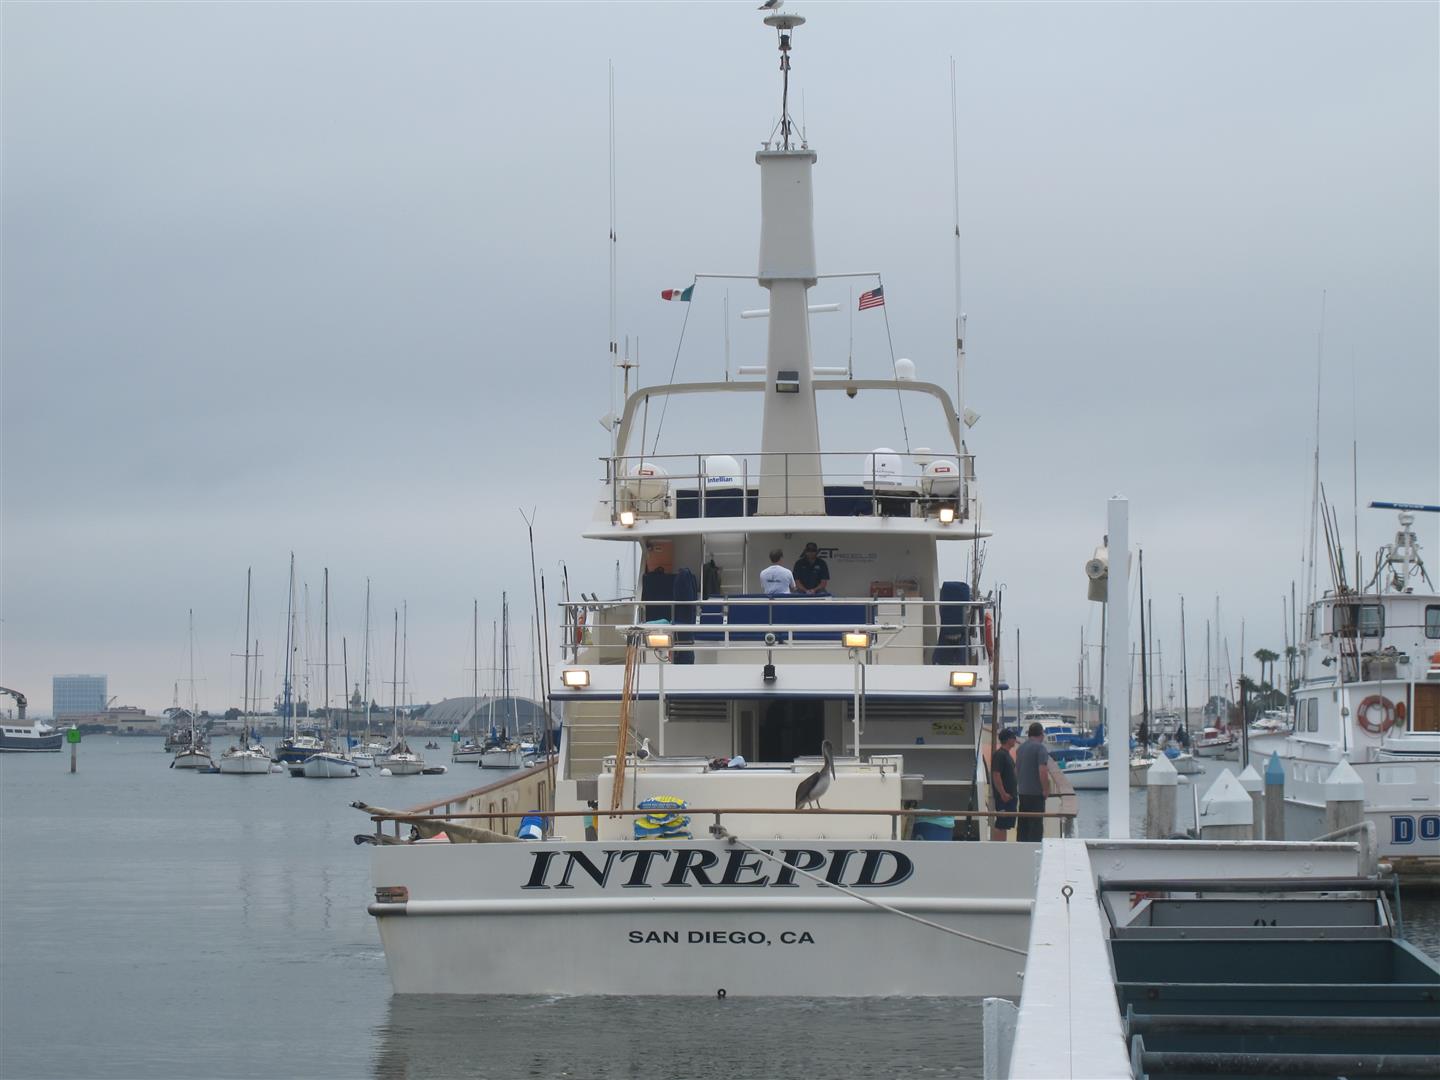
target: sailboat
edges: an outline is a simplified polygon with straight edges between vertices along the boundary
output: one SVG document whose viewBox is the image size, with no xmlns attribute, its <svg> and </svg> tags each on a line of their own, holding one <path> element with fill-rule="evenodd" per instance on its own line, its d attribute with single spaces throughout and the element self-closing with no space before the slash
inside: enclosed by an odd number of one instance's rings
<svg viewBox="0 0 1440 1080">
<path fill-rule="evenodd" d="M 282 714 L 284 727 L 288 733 L 279 745 L 275 760 L 289 767 L 292 775 L 302 775 L 301 767 L 306 758 L 325 749 L 324 743 L 313 735 L 299 733 L 295 707 L 294 684 L 295 673 L 294 656 L 297 647 L 294 608 L 295 584 L 294 555 L 292 551 L 290 558 L 290 568 L 287 601 L 286 655 L 282 693 Z"/>
<path fill-rule="evenodd" d="M 501 642 L 500 649 L 500 674 L 505 714 L 502 718 L 502 727 L 497 731 L 494 721 L 494 697 L 492 693 L 489 733 L 485 747 L 480 756 L 480 767 L 485 768 L 519 768 L 526 763 L 525 750 L 518 741 L 518 732 L 511 731 L 509 725 L 518 726 L 518 717 L 511 685 L 508 595 L 502 594 Z M 533 744 L 530 749 L 530 760 L 534 758 Z"/>
<path fill-rule="evenodd" d="M 194 657 L 193 608 L 189 613 L 189 680 L 192 700 L 189 712 L 189 739 L 187 744 L 175 754 L 171 764 L 172 768 L 209 770 L 212 766 L 212 760 L 204 741 L 203 735 L 197 728 L 198 704 L 195 698 Z"/>
<path fill-rule="evenodd" d="M 365 736 L 361 746 L 351 754 L 351 760 L 359 768 L 372 768 L 375 763 L 376 747 L 371 743 L 370 720 L 372 706 L 369 679 L 369 647 L 371 636 L 370 624 L 371 604 L 370 582 L 367 577 L 365 609 L 365 619 L 364 642 L 362 648 L 362 675 L 364 686 L 363 698 L 365 710 Z"/>
<path fill-rule="evenodd" d="M 323 749 L 305 759 L 302 766 L 304 778 L 348 778 L 359 777 L 358 769 L 345 753 L 336 751 L 332 743 L 327 739 Z M 324 613 L 324 653 L 323 698 L 327 730 L 330 725 L 329 661 L 329 604 L 328 567 L 324 571 L 323 599 Z"/>
<path fill-rule="evenodd" d="M 375 762 L 378 767 L 389 769 L 392 775 L 414 775 L 423 772 L 425 765 L 423 757 L 409 747 L 399 723 L 398 696 L 400 687 L 405 680 L 403 676 L 398 680 L 393 677 L 399 665 L 399 613 L 396 611 L 394 644 L 392 654 L 392 746 L 382 755 L 377 757 Z M 408 614 L 407 610 L 406 642 L 408 651 Z"/>
<path fill-rule="evenodd" d="M 252 744 L 248 718 L 252 715 L 250 691 L 250 627 L 252 568 L 247 568 L 245 649 L 244 656 L 244 688 L 242 692 L 242 729 L 235 744 L 225 751 L 217 763 L 218 771 L 223 774 L 234 775 L 268 775 L 271 763 L 268 752 L 262 747 Z"/>
</svg>

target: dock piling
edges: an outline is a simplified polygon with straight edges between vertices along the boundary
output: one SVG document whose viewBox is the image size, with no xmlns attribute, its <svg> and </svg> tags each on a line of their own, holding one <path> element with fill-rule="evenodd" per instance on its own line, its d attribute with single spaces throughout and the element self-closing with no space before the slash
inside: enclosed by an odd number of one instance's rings
<svg viewBox="0 0 1440 1080">
<path fill-rule="evenodd" d="M 1364 817 L 1364 782 L 1348 762 L 1342 760 L 1332 771 L 1324 784 L 1326 807 L 1326 832 L 1331 833 L 1358 827 Z"/>
<path fill-rule="evenodd" d="M 1235 774 L 1222 770 L 1201 800 L 1199 830 L 1201 839 L 1222 840 L 1247 840 L 1253 838 L 1253 808 L 1250 796 L 1241 786 Z"/>
<path fill-rule="evenodd" d="M 1263 839 L 1265 820 L 1263 798 L 1264 782 L 1252 765 L 1248 764 L 1238 775 L 1238 783 L 1247 792 L 1252 802 L 1252 839 Z"/>
<path fill-rule="evenodd" d="M 1284 787 L 1285 771 L 1277 752 L 1272 752 L 1264 770 L 1264 840 L 1285 840 L 1285 827 Z"/>
<path fill-rule="evenodd" d="M 1146 802 L 1146 839 L 1168 839 L 1173 835 L 1175 824 L 1178 774 L 1168 758 L 1162 754 L 1158 756 L 1147 771 L 1146 780 L 1147 797 Z"/>
</svg>

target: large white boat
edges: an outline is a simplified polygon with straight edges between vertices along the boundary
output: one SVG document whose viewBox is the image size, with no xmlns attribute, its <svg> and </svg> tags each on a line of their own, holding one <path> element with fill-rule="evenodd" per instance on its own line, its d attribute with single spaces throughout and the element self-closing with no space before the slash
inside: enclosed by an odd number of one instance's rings
<svg viewBox="0 0 1440 1080">
<path fill-rule="evenodd" d="M 0 752 L 57 752 L 61 749 L 64 737 L 63 731 L 41 720 L 26 721 L 27 698 L 22 692 L 0 686 L 0 694 L 8 695 L 15 700 L 17 708 L 17 719 L 13 721 L 0 720 Z"/>
<path fill-rule="evenodd" d="M 1409 510 L 1401 511 L 1395 541 L 1379 550 L 1374 577 L 1362 591 L 1341 585 L 1309 607 L 1300 649 L 1302 675 L 1297 688 L 1294 731 L 1260 740 L 1250 736 L 1250 760 L 1261 771 L 1272 750 L 1284 766 L 1287 839 L 1310 839 L 1325 833 L 1325 783 L 1339 762 L 1347 761 L 1363 781 L 1366 818 L 1376 826 L 1381 855 L 1406 876 L 1440 878 L 1440 598 L 1426 572 Z"/>
<path fill-rule="evenodd" d="M 1034 889 L 1036 844 L 985 841 L 971 814 L 985 807 L 979 708 L 992 700 L 991 603 L 975 596 L 974 581 L 947 580 L 939 549 L 987 537 L 961 424 L 965 409 L 943 385 L 954 373 L 921 382 L 905 360 L 876 378 L 814 365 L 810 344 L 809 291 L 817 285 L 812 196 L 814 153 L 782 104 L 780 125 L 759 151 L 761 230 L 758 284 L 769 292 L 766 365 L 735 380 L 650 385 L 625 397 L 589 538 L 639 550 L 644 566 L 637 597 L 565 603 L 549 702 L 563 713 L 563 735 L 554 760 L 436 805 L 433 817 L 372 812 L 379 823 L 373 865 L 376 916 L 394 988 L 399 993 L 572 993 L 740 995 L 1013 994 L 1017 992 Z M 822 450 L 815 401 L 843 394 L 903 401 L 909 428 L 944 450 Z M 666 399 L 707 394 L 706 408 L 742 427 L 746 407 L 761 411 L 761 446 L 660 450 L 640 442 Z M 812 594 L 762 592 L 760 571 L 801 558 L 808 541 L 818 550 L 797 575 Z M 792 33 L 805 19 L 771 12 L 764 22 L 777 31 L 787 87 Z M 916 816 L 945 838 L 974 837 L 967 843 L 912 839 Z M 883 299 L 883 285 L 869 277 L 866 310 Z M 868 445 L 904 442 L 898 423 Z"/>
</svg>

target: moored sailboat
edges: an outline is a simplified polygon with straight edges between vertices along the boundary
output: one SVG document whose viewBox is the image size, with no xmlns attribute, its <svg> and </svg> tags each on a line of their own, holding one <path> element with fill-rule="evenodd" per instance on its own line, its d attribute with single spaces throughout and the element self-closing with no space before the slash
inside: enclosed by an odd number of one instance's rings
<svg viewBox="0 0 1440 1080">
<path fill-rule="evenodd" d="M 235 743 L 224 752 L 216 763 L 219 773 L 227 775 L 268 775 L 271 762 L 267 751 L 252 741 L 252 733 L 249 722 L 252 706 L 250 691 L 250 661 L 252 657 L 250 645 L 252 568 L 247 568 L 245 642 L 241 718 L 241 730 Z"/>
</svg>

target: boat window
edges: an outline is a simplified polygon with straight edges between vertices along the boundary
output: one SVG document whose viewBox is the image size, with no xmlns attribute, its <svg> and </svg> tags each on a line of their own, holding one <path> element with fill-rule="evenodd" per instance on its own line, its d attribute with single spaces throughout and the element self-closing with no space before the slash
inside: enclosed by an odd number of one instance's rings
<svg viewBox="0 0 1440 1080">
<path fill-rule="evenodd" d="M 1440 605 L 1428 605 L 1425 609 L 1425 635 L 1427 639 L 1440 639 Z"/>
<path fill-rule="evenodd" d="M 1412 766 L 1382 766 L 1377 771 L 1378 779 L 1381 784 L 1413 784 L 1417 781 L 1416 769 Z"/>
<path fill-rule="evenodd" d="M 1337 604 L 1333 608 L 1333 623 L 1334 633 L 1343 636 L 1380 636 L 1384 629 L 1383 608 L 1377 604 Z"/>
<path fill-rule="evenodd" d="M 1311 698 L 1307 702 L 1307 725 L 1306 730 L 1313 732 L 1318 732 L 1319 728 L 1318 721 L 1318 699 Z"/>
</svg>

